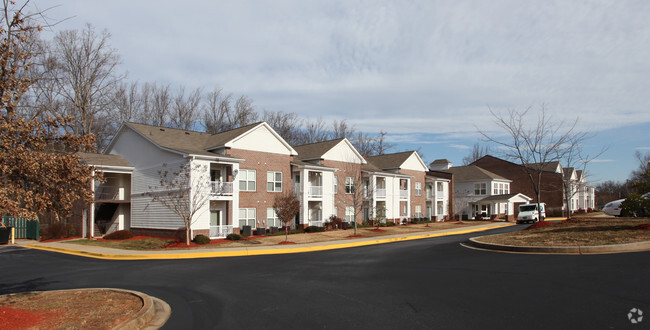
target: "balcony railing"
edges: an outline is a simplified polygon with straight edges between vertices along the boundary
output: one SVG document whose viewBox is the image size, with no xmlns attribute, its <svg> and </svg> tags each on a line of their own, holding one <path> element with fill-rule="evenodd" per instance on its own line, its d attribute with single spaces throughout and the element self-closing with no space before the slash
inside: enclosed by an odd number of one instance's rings
<svg viewBox="0 0 650 330">
<path fill-rule="evenodd" d="M 124 199 L 124 195 L 120 199 L 120 188 L 124 189 L 124 187 L 103 185 L 100 185 L 95 188 L 95 200 L 119 200 Z"/>
<path fill-rule="evenodd" d="M 210 226 L 210 237 L 216 238 L 219 237 L 225 237 L 228 235 L 233 233 L 233 225 L 223 225 L 221 226 Z"/>
<path fill-rule="evenodd" d="M 323 187 L 321 186 L 310 186 L 309 189 L 309 197 L 322 197 L 323 195 Z"/>
<path fill-rule="evenodd" d="M 216 195 L 227 196 L 232 196 L 233 194 L 233 182 L 232 182 L 211 181 L 211 193 Z"/>
<path fill-rule="evenodd" d="M 315 226 L 322 227 L 323 225 L 323 221 L 314 221 L 310 220 L 309 223 L 310 226 Z"/>
<path fill-rule="evenodd" d="M 386 189 L 376 189 L 375 192 L 377 198 L 385 198 L 386 196 Z"/>
<path fill-rule="evenodd" d="M 408 199 L 409 195 L 409 191 L 407 190 L 400 190 L 400 199 Z"/>
</svg>

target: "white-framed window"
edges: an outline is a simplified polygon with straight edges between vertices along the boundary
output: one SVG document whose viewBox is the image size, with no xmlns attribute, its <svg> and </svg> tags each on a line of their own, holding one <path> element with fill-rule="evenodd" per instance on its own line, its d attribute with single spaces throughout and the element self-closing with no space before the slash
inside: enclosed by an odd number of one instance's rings
<svg viewBox="0 0 650 330">
<path fill-rule="evenodd" d="M 439 215 L 443 215 L 444 213 L 444 203 L 442 201 L 438 201 L 437 204 L 437 214 Z"/>
<path fill-rule="evenodd" d="M 282 172 L 267 171 L 267 191 L 270 192 L 282 192 Z"/>
<path fill-rule="evenodd" d="M 254 170 L 250 170 L 240 169 L 238 176 L 239 178 L 239 185 L 240 191 L 256 191 L 256 171 Z"/>
<path fill-rule="evenodd" d="M 499 195 L 499 189 L 500 183 L 495 183 L 493 186 L 493 195 Z"/>
<path fill-rule="evenodd" d="M 505 183 L 504 186 L 504 194 L 509 194 L 509 184 Z"/>
<path fill-rule="evenodd" d="M 415 182 L 415 195 L 417 196 L 421 196 L 422 194 L 422 183 L 420 182 Z"/>
<path fill-rule="evenodd" d="M 414 208 L 414 216 L 419 218 L 422 217 L 422 210 L 421 205 L 415 205 Z"/>
<path fill-rule="evenodd" d="M 354 207 L 346 207 L 345 212 L 346 212 L 345 217 L 345 221 L 348 222 L 353 222 L 354 220 Z"/>
<path fill-rule="evenodd" d="M 271 208 L 267 208 L 267 226 L 270 227 L 282 227 L 282 223 L 280 219 L 277 216 L 275 209 Z"/>
<path fill-rule="evenodd" d="M 335 195 L 338 191 L 338 178 L 337 176 L 333 176 L 333 191 Z"/>
<path fill-rule="evenodd" d="M 441 193 L 444 191 L 444 187 L 442 182 L 437 182 L 437 191 Z"/>
<path fill-rule="evenodd" d="M 239 227 L 242 228 L 246 225 L 253 227 L 251 228 L 256 228 L 256 209 L 254 208 L 240 208 L 239 211 Z"/>
<path fill-rule="evenodd" d="M 354 193 L 354 178 L 350 177 L 346 177 L 345 180 L 345 190 L 346 194 L 350 194 Z"/>
<path fill-rule="evenodd" d="M 475 185 L 475 195 L 486 195 L 487 193 L 487 184 L 485 183 L 478 183 L 476 184 Z"/>
</svg>

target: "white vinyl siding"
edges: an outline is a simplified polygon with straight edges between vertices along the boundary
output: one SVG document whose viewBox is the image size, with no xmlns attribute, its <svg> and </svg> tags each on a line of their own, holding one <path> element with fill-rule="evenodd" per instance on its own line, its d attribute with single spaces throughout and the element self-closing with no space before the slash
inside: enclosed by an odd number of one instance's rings
<svg viewBox="0 0 650 330">
<path fill-rule="evenodd" d="M 485 183 L 478 183 L 474 185 L 474 194 L 477 195 L 486 195 L 487 193 L 487 184 Z"/>
<path fill-rule="evenodd" d="M 268 172 L 267 173 L 267 191 L 270 192 L 282 192 L 282 172 L 276 172 L 270 171 Z"/>
<path fill-rule="evenodd" d="M 256 191 L 256 171 L 254 170 L 245 170 L 243 169 L 239 171 L 239 183 L 240 191 Z"/>
</svg>

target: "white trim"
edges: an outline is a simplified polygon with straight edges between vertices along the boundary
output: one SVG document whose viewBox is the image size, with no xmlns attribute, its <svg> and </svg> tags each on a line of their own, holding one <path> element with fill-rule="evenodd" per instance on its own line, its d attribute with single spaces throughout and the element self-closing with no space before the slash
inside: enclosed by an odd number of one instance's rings
<svg viewBox="0 0 650 330">
<path fill-rule="evenodd" d="M 290 144 L 285 141 L 272 127 L 265 122 L 261 122 L 261 123 L 241 134 L 229 141 L 224 144 L 223 147 L 231 148 L 235 142 L 241 139 L 249 134 L 259 127 L 263 126 L 269 130 L 289 151 L 291 155 L 295 156 L 299 154 L 292 148 Z M 209 149 L 211 150 L 216 149 L 220 147 L 215 147 Z"/>
</svg>

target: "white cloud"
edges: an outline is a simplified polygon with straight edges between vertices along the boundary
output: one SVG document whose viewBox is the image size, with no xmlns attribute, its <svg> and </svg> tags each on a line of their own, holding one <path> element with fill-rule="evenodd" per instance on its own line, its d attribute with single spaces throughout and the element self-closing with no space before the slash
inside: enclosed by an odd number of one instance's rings
<svg viewBox="0 0 650 330">
<path fill-rule="evenodd" d="M 471 146 L 456 144 L 452 144 L 448 146 L 452 147 L 451 148 L 467 150 L 467 149 L 471 149 L 472 148 Z"/>
</svg>

